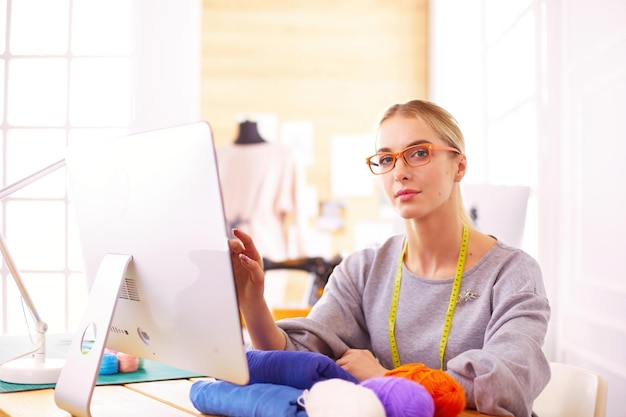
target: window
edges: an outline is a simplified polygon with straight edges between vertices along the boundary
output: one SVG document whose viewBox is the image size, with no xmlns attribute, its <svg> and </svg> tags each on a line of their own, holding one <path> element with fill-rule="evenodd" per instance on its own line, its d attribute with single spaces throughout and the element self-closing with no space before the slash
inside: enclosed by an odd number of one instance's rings
<svg viewBox="0 0 626 417">
<path fill-rule="evenodd" d="M 105 136 L 117 136 L 127 133 L 130 121 L 130 87 L 131 3 L 126 0 L 0 0 L 0 115 L 1 119 L 0 154 L 2 165 L 0 172 L 0 185 L 4 188 L 62 159 L 65 147 L 70 143 Z M 87 297 L 86 282 L 83 276 L 81 255 L 70 202 L 66 194 L 64 170 L 60 169 L 4 198 L 0 204 L 1 231 L 18 269 L 41 318 L 49 324 L 49 333 L 66 333 L 78 327 Z M 0 323 L 2 334 L 24 334 L 32 332 L 32 319 L 5 262 L 1 258 Z"/>
</svg>

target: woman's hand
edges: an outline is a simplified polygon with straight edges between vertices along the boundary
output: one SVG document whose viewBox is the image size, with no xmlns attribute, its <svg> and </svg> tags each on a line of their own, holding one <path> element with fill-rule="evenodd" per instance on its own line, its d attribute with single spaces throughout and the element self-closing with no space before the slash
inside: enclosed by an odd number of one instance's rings
<svg viewBox="0 0 626 417">
<path fill-rule="evenodd" d="M 235 238 L 228 241 L 232 259 L 239 307 L 244 319 L 247 330 L 253 345 L 256 349 L 267 350 L 280 350 L 285 349 L 286 343 L 285 335 L 279 330 L 274 321 L 270 310 L 264 298 L 264 277 L 263 261 L 250 236 L 242 231 L 234 229 Z"/>
<path fill-rule="evenodd" d="M 262 258 L 255 246 L 251 236 L 239 230 L 233 230 L 235 238 L 229 239 L 228 243 L 230 248 L 238 299 L 241 309 L 251 304 L 259 303 L 263 298 L 264 288 L 264 274 Z"/>
<path fill-rule="evenodd" d="M 359 349 L 349 349 L 344 354 L 336 363 L 360 381 L 363 381 L 369 378 L 383 376 L 388 370 L 381 366 L 379 362 L 369 350 Z"/>
</svg>

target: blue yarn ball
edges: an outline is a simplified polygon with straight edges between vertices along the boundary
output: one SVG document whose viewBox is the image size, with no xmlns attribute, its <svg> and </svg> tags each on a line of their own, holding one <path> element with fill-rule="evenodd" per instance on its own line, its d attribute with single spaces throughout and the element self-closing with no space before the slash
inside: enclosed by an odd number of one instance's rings
<svg viewBox="0 0 626 417">
<path fill-rule="evenodd" d="M 102 359 L 99 371 L 99 375 L 108 375 L 118 373 L 119 366 L 119 362 L 117 356 L 113 353 L 106 352 L 102 355 Z"/>
<path fill-rule="evenodd" d="M 388 376 L 371 378 L 361 382 L 361 385 L 374 391 L 383 405 L 387 417 L 433 417 L 435 409 L 434 401 L 430 393 L 420 384 L 405 378 L 387 377 Z"/>
</svg>

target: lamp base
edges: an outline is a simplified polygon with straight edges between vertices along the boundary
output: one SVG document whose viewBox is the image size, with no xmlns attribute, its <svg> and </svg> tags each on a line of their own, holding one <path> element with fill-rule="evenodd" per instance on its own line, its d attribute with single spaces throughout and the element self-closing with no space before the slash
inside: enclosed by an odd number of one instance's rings
<svg viewBox="0 0 626 417">
<path fill-rule="evenodd" d="M 65 363 L 65 359 L 46 358 L 44 363 L 35 362 L 34 357 L 18 359 L 4 364 L 0 367 L 0 381 L 17 384 L 56 384 L 62 369 Z"/>
</svg>

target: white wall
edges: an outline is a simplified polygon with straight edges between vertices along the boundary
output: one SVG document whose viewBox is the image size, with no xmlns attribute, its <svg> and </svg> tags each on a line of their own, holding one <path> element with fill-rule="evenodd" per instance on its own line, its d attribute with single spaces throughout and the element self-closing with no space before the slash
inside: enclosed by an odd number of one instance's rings
<svg viewBox="0 0 626 417">
<path fill-rule="evenodd" d="M 468 155 L 471 166 L 464 181 L 478 183 L 486 181 L 483 151 L 485 132 L 484 116 L 485 112 L 485 98 L 483 50 L 482 0 L 431 0 L 429 6 L 430 31 L 429 44 L 429 98 L 453 114 L 457 120 L 465 136 Z"/>
<path fill-rule="evenodd" d="M 626 358 L 623 353 L 626 342 L 626 276 L 623 267 L 623 238 L 626 234 L 626 217 L 622 211 L 626 202 L 623 191 L 626 175 L 623 156 L 626 152 L 626 31 L 624 24 L 626 15 L 626 1 L 597 0 L 591 9 L 583 0 L 544 1 L 546 28 L 546 139 L 549 143 L 544 152 L 547 183 L 545 194 L 546 225 L 553 223 L 554 233 L 544 233 L 547 254 L 556 262 L 552 271 L 556 282 L 555 289 L 558 305 L 556 327 L 556 354 L 558 360 L 576 364 L 602 372 L 609 380 L 608 417 L 616 417 L 626 415 L 626 398 L 621 394 L 626 392 Z"/>
<path fill-rule="evenodd" d="M 201 56 L 202 34 L 201 30 L 202 12 L 202 0 L 173 1 L 169 0 L 133 0 L 133 13 L 131 58 L 133 67 L 132 76 L 131 116 L 130 127 L 131 132 L 149 130 L 197 121 L 200 117 L 201 77 Z"/>
</svg>

